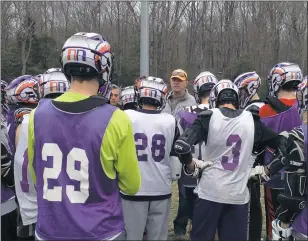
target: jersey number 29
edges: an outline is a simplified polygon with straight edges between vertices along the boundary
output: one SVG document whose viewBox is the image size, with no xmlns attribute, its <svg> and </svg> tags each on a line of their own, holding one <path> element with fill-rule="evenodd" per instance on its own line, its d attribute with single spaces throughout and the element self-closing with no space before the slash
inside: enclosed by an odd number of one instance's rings
<svg viewBox="0 0 308 241">
<path fill-rule="evenodd" d="M 70 179 L 78 181 L 80 184 L 80 191 L 76 191 L 74 185 L 56 186 L 52 188 L 48 188 L 48 180 L 53 179 L 58 179 L 61 172 L 63 159 L 63 154 L 59 146 L 55 143 L 45 143 L 42 149 L 42 160 L 47 162 L 48 157 L 53 157 L 53 167 L 44 167 L 43 178 L 44 182 L 43 191 L 43 198 L 49 201 L 62 201 L 62 188 L 66 188 L 66 194 L 71 203 L 85 203 L 85 202 L 89 196 L 89 161 L 87 156 L 85 150 L 78 148 L 73 147 L 68 154 L 66 164 L 65 171 Z M 76 169 L 75 166 L 77 160 L 80 164 L 80 168 Z"/>
</svg>

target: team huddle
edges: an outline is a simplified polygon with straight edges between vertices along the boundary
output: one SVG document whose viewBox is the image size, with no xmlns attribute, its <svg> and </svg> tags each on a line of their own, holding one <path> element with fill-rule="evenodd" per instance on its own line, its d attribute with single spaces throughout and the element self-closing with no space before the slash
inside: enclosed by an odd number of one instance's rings
<svg viewBox="0 0 308 241">
<path fill-rule="evenodd" d="M 110 44 L 99 34 L 82 32 L 71 36 L 64 44 L 61 54 L 61 68 L 52 68 L 39 75 L 23 75 L 8 83 L 1 79 L 1 240 L 14 240 L 18 239 L 39 240 L 167 240 L 173 180 L 186 189 L 188 216 L 192 221 L 190 240 L 260 240 L 261 233 L 253 237 L 249 233 L 250 224 L 254 218 L 251 212 L 252 194 L 264 184 L 267 240 L 302 240 L 308 238 L 307 176 L 308 170 L 307 158 L 308 144 L 307 128 L 308 104 L 308 81 L 297 64 L 285 62 L 274 65 L 267 79 L 268 97 L 263 101 L 257 96 L 262 80 L 256 72 L 246 72 L 232 80 L 224 79 L 219 81 L 213 73 L 207 71 L 201 72 L 193 82 L 194 98 L 180 88 L 187 83 L 187 73 L 180 69 L 173 71 L 170 81 L 173 90 L 169 92 L 163 79 L 151 76 L 140 77 L 133 84 L 114 94 L 111 79 L 113 68 L 113 57 Z M 120 102 L 114 102 L 112 95 L 119 95 Z M 175 96 L 176 90 L 184 94 Z"/>
</svg>

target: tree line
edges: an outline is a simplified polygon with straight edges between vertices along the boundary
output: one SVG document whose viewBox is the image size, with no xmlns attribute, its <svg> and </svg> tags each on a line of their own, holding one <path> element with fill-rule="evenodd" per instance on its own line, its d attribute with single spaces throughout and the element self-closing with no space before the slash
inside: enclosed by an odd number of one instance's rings
<svg viewBox="0 0 308 241">
<path fill-rule="evenodd" d="M 263 80 L 263 93 L 265 81 L 269 71 L 274 64 L 287 61 L 299 64 L 305 74 L 307 74 L 307 19 L 308 11 L 307 2 L 282 2 L 214 1 L 201 2 L 187 1 L 172 1 L 158 2 L 149 2 L 150 50 L 150 75 L 161 77 L 167 82 L 173 69 L 181 68 L 186 70 L 190 79 L 195 78 L 199 72 L 206 70 L 211 71 L 216 74 L 218 78 L 233 78 L 242 72 L 256 70 Z M 1 78 L 9 81 L 22 74 L 39 74 L 52 67 L 60 67 L 59 60 L 62 46 L 67 38 L 77 32 L 96 32 L 102 34 L 111 45 L 115 56 L 115 72 L 113 76 L 113 83 L 124 86 L 132 84 L 133 80 L 139 76 L 140 46 L 140 2 L 123 1 L 119 2 L 89 1 L 80 2 L 64 1 L 19 1 L 5 2 L 1 1 Z"/>
</svg>

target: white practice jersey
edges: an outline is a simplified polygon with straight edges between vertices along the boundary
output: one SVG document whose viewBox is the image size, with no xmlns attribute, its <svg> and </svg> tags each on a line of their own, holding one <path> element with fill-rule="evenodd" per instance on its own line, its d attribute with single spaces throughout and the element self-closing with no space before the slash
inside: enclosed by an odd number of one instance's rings
<svg viewBox="0 0 308 241">
<path fill-rule="evenodd" d="M 141 173 L 141 186 L 136 196 L 156 196 L 171 194 L 172 176 L 172 171 L 171 167 L 170 154 L 173 144 L 175 134 L 176 124 L 175 118 L 171 115 L 166 113 L 148 113 L 132 110 L 127 110 L 125 111 L 132 121 L 132 126 L 136 145 L 136 149 Z"/>
<path fill-rule="evenodd" d="M 14 173 L 16 193 L 20 209 L 23 225 L 27 225 L 31 224 L 36 223 L 37 217 L 37 195 L 36 190 L 32 181 L 30 173 L 28 166 L 28 153 L 27 149 L 28 145 L 28 136 L 29 114 L 23 116 L 23 120 L 21 124 L 21 128 L 18 143 L 16 149 L 14 160 Z"/>
<path fill-rule="evenodd" d="M 216 109 L 211 109 L 213 113 L 210 120 L 207 142 L 205 149 L 205 160 L 213 161 L 213 165 L 203 170 L 201 178 L 195 191 L 201 199 L 205 199 L 210 201 L 229 204 L 244 204 L 248 203 L 250 197 L 247 185 L 253 163 L 250 157 L 252 152 L 254 141 L 254 121 L 251 113 L 247 111 L 243 111 L 237 118 L 230 118 L 223 115 L 220 110 L 215 108 Z"/>
</svg>

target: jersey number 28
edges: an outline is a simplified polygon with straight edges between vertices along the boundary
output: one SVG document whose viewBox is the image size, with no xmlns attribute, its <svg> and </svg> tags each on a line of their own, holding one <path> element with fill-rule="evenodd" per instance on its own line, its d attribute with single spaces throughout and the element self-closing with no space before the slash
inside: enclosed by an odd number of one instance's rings
<svg viewBox="0 0 308 241">
<path fill-rule="evenodd" d="M 160 162 L 164 159 L 165 155 L 165 145 L 166 139 L 164 135 L 160 134 L 154 134 L 152 138 L 151 149 L 152 157 L 155 162 Z M 148 159 L 148 155 L 146 154 L 141 154 L 143 153 L 141 152 L 146 150 L 148 146 L 148 137 L 143 133 L 135 133 L 134 137 L 136 145 L 137 156 L 139 161 L 147 161 Z"/>
<path fill-rule="evenodd" d="M 43 191 L 43 198 L 49 201 L 62 201 L 62 188 L 66 188 L 66 194 L 71 203 L 85 203 L 85 202 L 89 196 L 89 161 L 87 156 L 85 150 L 78 148 L 73 147 L 68 154 L 66 164 L 65 171 L 70 179 L 78 181 L 80 184 L 80 191 L 76 191 L 74 185 L 56 186 L 52 188 L 48 188 L 48 180 L 53 179 L 58 179 L 60 174 L 62 170 L 63 154 L 59 146 L 55 143 L 45 143 L 42 149 L 42 160 L 47 162 L 48 157 L 52 157 L 53 161 L 53 167 L 44 167 L 43 178 L 44 182 Z M 76 169 L 75 166 L 77 160 L 80 164 L 80 168 Z"/>
</svg>

